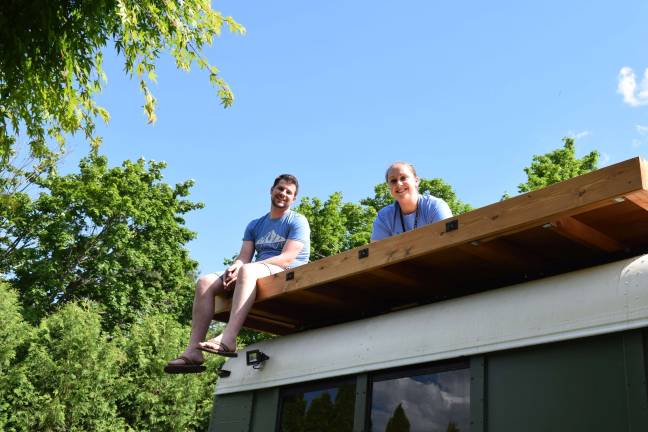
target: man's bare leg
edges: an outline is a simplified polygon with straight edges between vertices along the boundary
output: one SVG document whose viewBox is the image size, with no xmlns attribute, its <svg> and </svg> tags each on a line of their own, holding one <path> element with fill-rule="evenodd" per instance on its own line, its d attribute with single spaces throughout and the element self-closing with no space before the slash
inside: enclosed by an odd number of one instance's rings
<svg viewBox="0 0 648 432">
<path fill-rule="evenodd" d="M 214 314 L 214 300 L 215 296 L 224 293 L 223 281 L 217 274 L 208 274 L 201 277 L 197 280 L 192 311 L 192 326 L 190 340 L 186 349 L 181 355 L 197 362 L 203 362 L 203 353 L 197 349 L 199 343 L 203 342 Z M 170 364 L 183 364 L 187 362 L 179 358 L 170 362 Z"/>
<path fill-rule="evenodd" d="M 232 301 L 232 306 L 229 321 L 222 334 L 211 340 L 200 344 L 202 346 L 217 350 L 226 348 L 220 345 L 221 343 L 231 350 L 236 350 L 236 338 L 241 329 L 254 302 L 256 297 L 256 283 L 259 278 L 265 277 L 285 270 L 281 267 L 270 264 L 258 263 L 250 263 L 244 265 L 239 271 Z"/>
</svg>

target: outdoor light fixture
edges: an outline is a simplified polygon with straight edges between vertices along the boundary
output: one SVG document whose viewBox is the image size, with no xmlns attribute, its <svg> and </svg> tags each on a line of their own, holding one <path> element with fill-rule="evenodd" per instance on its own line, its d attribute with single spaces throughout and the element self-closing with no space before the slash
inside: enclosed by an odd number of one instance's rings
<svg viewBox="0 0 648 432">
<path fill-rule="evenodd" d="M 231 371 L 220 368 L 218 369 L 217 370 L 217 374 L 219 378 L 226 378 L 230 376 L 231 375 Z"/>
<path fill-rule="evenodd" d="M 269 356 L 257 349 L 256 350 L 246 351 L 246 362 L 248 366 L 252 366 L 253 368 L 258 369 L 265 361 L 269 359 Z"/>
</svg>

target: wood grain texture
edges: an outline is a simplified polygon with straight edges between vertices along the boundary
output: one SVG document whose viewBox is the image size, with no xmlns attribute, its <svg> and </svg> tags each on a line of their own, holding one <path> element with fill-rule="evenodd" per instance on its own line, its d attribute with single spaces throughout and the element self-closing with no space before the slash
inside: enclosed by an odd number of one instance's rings
<svg viewBox="0 0 648 432">
<path fill-rule="evenodd" d="M 624 246 L 619 242 L 612 238 L 572 217 L 565 217 L 555 220 L 551 225 L 554 230 L 560 234 L 568 238 L 585 245 L 591 247 L 607 252 L 617 252 L 623 250 Z"/>
</svg>

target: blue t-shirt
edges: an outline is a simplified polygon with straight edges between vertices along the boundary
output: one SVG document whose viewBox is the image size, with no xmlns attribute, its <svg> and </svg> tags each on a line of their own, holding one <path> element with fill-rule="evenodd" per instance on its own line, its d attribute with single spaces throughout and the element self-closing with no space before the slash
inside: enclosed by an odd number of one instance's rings
<svg viewBox="0 0 648 432">
<path fill-rule="evenodd" d="M 451 217 L 452 213 L 447 203 L 441 199 L 428 194 L 420 195 L 418 206 L 418 221 L 417 228 L 425 225 Z M 395 203 L 392 203 L 379 211 L 373 225 L 371 237 L 372 241 L 380 240 L 403 232 L 399 215 Z M 416 212 L 407 215 L 403 214 L 403 220 L 406 232 L 413 229 L 416 216 Z"/>
<path fill-rule="evenodd" d="M 279 218 L 272 219 L 269 213 L 262 217 L 251 221 L 247 226 L 243 237 L 243 241 L 253 241 L 255 248 L 255 261 L 259 261 L 276 256 L 280 255 L 287 240 L 295 240 L 301 242 L 304 246 L 295 259 L 288 267 L 291 268 L 304 264 L 308 262 L 310 253 L 310 228 L 307 219 L 302 215 L 291 210 Z"/>
</svg>

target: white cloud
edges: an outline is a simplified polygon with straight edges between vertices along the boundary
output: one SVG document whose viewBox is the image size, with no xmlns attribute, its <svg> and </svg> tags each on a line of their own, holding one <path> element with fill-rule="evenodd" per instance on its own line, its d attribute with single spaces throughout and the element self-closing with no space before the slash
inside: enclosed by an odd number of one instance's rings
<svg viewBox="0 0 648 432">
<path fill-rule="evenodd" d="M 469 429 L 470 385 L 469 374 L 467 370 L 450 371 L 424 376 L 399 378 L 391 380 L 375 382 L 373 386 L 372 409 L 371 418 L 372 430 L 383 432 L 398 403 L 402 404 L 403 409 L 410 422 L 412 432 L 446 431 L 449 422 L 454 421 L 461 431 Z M 429 380 L 419 380 L 426 377 Z"/>
<path fill-rule="evenodd" d="M 611 158 L 609 154 L 604 152 L 601 152 L 601 156 L 600 161 L 601 166 L 605 166 L 610 162 Z"/>
<path fill-rule="evenodd" d="M 573 138 L 577 140 L 584 138 L 592 134 L 590 131 L 572 132 L 571 131 L 566 134 L 566 135 Z"/>
<path fill-rule="evenodd" d="M 641 83 L 637 84 L 635 73 L 631 68 L 626 66 L 621 69 L 618 76 L 619 81 L 617 89 L 618 93 L 622 94 L 625 103 L 631 106 L 635 107 L 648 104 L 648 68 L 644 71 L 644 75 Z"/>
<path fill-rule="evenodd" d="M 636 132 L 639 134 L 639 138 L 636 138 L 632 139 L 631 144 L 634 149 L 641 147 L 647 143 L 648 143 L 648 126 L 640 125 L 636 124 L 635 127 Z"/>
</svg>

